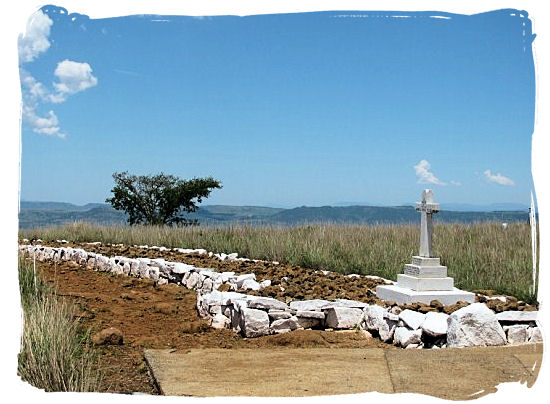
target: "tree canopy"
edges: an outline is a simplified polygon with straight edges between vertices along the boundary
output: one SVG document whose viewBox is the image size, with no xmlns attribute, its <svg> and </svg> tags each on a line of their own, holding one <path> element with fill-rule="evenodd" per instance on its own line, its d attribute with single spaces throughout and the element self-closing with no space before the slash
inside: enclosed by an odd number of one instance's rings
<svg viewBox="0 0 550 404">
<path fill-rule="evenodd" d="M 191 220 L 185 217 L 186 213 L 195 212 L 197 208 L 197 203 L 201 203 L 203 199 L 208 197 L 213 189 L 223 188 L 220 182 L 211 177 L 203 178 L 194 178 L 190 180 L 184 180 L 174 176 L 161 173 L 156 175 L 142 176 L 131 175 L 127 172 L 116 172 L 112 175 L 116 185 L 111 190 L 113 196 L 105 200 L 112 205 L 114 209 L 125 211 L 128 215 L 128 223 L 132 225 L 139 224 L 162 225 L 191 225 L 198 224 L 198 220 Z"/>
</svg>

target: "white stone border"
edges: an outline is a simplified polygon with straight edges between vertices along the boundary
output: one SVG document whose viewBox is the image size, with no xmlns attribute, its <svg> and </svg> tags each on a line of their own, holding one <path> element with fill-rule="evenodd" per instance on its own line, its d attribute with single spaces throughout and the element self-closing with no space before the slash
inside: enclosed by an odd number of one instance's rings
<svg viewBox="0 0 550 404">
<path fill-rule="evenodd" d="M 383 341 L 405 348 L 433 348 L 517 344 L 532 342 L 542 342 L 542 334 L 536 323 L 537 312 L 509 311 L 495 315 L 484 303 L 473 303 L 449 315 L 437 312 L 421 313 L 396 307 L 390 309 L 346 299 L 293 301 L 288 305 L 274 298 L 253 296 L 236 291 L 259 290 L 270 285 L 271 281 L 267 280 L 257 283 L 255 273 L 237 275 L 233 272 L 220 272 L 183 263 L 167 261 L 161 258 L 129 258 L 121 256 L 108 257 L 79 248 L 19 244 L 19 254 L 26 258 L 33 258 L 39 261 L 65 262 L 70 261 L 94 270 L 146 279 L 152 279 L 159 284 L 174 283 L 197 291 L 197 309 L 200 316 L 208 320 L 213 328 L 229 328 L 247 337 L 255 337 L 292 331 L 298 329 L 347 329 L 368 330 Z M 221 259 L 252 261 L 245 258 L 237 258 L 237 254 L 214 254 L 202 249 L 172 249 L 177 252 L 204 254 Z M 222 293 L 217 289 L 227 283 L 231 291 Z M 137 246 L 162 251 L 170 250 L 164 247 Z M 354 274 L 347 276 L 356 277 L 361 276 Z"/>
</svg>

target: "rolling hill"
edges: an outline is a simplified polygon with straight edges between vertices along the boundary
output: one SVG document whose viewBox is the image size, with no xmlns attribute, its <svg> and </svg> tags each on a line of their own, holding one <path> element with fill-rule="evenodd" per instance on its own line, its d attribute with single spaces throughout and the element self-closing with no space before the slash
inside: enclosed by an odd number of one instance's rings
<svg viewBox="0 0 550 404">
<path fill-rule="evenodd" d="M 201 225 L 233 225 L 237 224 L 260 225 L 293 225 L 317 222 L 328 222 L 346 224 L 352 223 L 363 224 L 391 224 L 414 223 L 418 222 L 419 216 L 412 206 L 381 207 L 377 206 L 348 206 L 298 207 L 289 209 L 254 206 L 206 205 L 200 207 L 196 212 L 189 215 L 190 219 L 198 219 Z M 115 210 L 109 204 L 92 203 L 81 206 L 63 202 L 44 202 L 22 201 L 19 216 L 19 228 L 24 229 L 59 225 L 70 222 L 83 221 L 106 225 L 126 224 L 126 214 Z M 469 223 L 481 221 L 499 221 L 503 222 L 528 221 L 528 214 L 526 210 L 479 212 L 481 211 L 457 211 L 443 210 L 434 217 L 437 222 L 454 222 Z"/>
</svg>

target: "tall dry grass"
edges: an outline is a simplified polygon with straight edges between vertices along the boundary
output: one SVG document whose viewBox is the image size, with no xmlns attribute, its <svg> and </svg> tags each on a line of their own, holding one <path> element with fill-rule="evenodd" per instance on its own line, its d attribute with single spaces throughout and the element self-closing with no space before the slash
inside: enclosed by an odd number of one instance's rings
<svg viewBox="0 0 550 404">
<path fill-rule="evenodd" d="M 199 227 L 178 228 L 151 226 L 102 226 L 83 223 L 75 223 L 70 225 L 19 232 L 21 237 L 48 240 L 64 239 L 77 242 L 101 241 L 105 243 L 117 243 L 188 248 L 202 248 L 216 252 L 235 252 L 244 257 L 270 260 L 317 269 L 332 270 L 347 274 L 352 273 L 376 275 L 395 280 L 397 275 L 417 251 L 419 243 L 419 227 L 414 225 L 381 225 L 375 226 L 322 224 L 288 227 L 269 226 Z M 441 257 L 442 264 L 448 266 L 449 276 L 454 277 L 456 286 L 467 290 L 490 289 L 515 296 L 531 303 L 536 297 L 529 289 L 532 283 L 532 263 L 529 225 L 525 223 L 511 223 L 505 228 L 499 223 L 479 223 L 475 224 L 436 224 L 434 230 L 434 255 Z"/>
<path fill-rule="evenodd" d="M 75 316 L 75 309 L 65 301 L 57 299 L 50 289 L 41 280 L 39 276 L 35 278 L 32 264 L 25 261 L 19 260 L 19 275 L 22 309 L 23 307 L 23 328 L 21 342 L 21 350 L 18 356 L 18 372 L 22 379 L 36 387 L 48 391 L 98 391 L 101 379 L 98 370 L 97 361 L 92 352 L 86 348 L 84 341 L 85 337 Z"/>
</svg>

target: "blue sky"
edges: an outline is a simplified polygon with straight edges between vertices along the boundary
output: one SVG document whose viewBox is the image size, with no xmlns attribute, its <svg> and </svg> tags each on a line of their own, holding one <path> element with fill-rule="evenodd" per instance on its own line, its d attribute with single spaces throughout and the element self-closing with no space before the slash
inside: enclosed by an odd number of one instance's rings
<svg viewBox="0 0 550 404">
<path fill-rule="evenodd" d="M 207 204 L 291 206 L 316 206 L 348 201 L 392 206 L 417 200 L 423 188 L 433 188 L 438 202 L 471 204 L 510 203 L 528 204 L 533 185 L 531 174 L 531 138 L 534 122 L 535 86 L 531 25 L 525 13 L 510 10 L 471 16 L 430 13 L 334 12 L 235 17 L 136 16 L 93 20 L 52 7 L 45 7 L 43 15 L 35 16 L 20 44 L 20 67 L 22 72 L 24 108 L 22 133 L 21 200 L 66 201 L 75 203 L 100 202 L 109 196 L 113 172 L 125 170 L 139 174 L 165 172 L 186 178 L 212 175 L 223 182 L 224 189 L 214 191 Z"/>
</svg>

